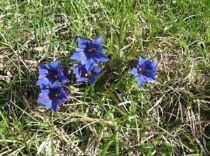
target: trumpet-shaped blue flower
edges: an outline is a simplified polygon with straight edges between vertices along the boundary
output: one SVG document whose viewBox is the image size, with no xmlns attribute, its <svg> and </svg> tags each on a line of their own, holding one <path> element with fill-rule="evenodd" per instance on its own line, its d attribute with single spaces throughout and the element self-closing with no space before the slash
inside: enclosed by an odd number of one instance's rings
<svg viewBox="0 0 210 156">
<path fill-rule="evenodd" d="M 55 61 L 53 62 L 52 62 L 48 64 L 42 64 L 38 66 L 39 75 L 37 83 L 40 87 L 44 86 L 51 85 L 55 82 L 58 82 L 60 84 L 65 84 L 69 81 L 68 80 L 66 76 L 67 75 L 64 70 L 65 69 L 61 68 L 60 63 L 59 61 Z"/>
<path fill-rule="evenodd" d="M 61 86 L 56 82 L 54 83 L 49 87 L 43 88 L 41 88 L 41 91 L 38 98 L 37 103 L 44 105 L 47 109 L 51 109 L 54 113 L 57 109 L 62 103 L 67 101 L 68 100 L 68 96 L 69 94 L 67 90 Z"/>
<path fill-rule="evenodd" d="M 75 60 L 80 61 L 81 64 L 86 66 L 87 68 L 91 66 L 93 65 L 91 64 L 98 64 L 100 62 L 104 62 L 108 61 L 108 60 L 107 56 L 103 54 L 103 51 L 101 47 L 103 43 L 103 39 L 102 38 L 98 38 L 94 40 L 87 40 L 82 37 L 78 37 L 78 47 L 71 57 L 72 60 Z"/>
<path fill-rule="evenodd" d="M 101 68 L 98 67 L 93 65 L 88 67 L 86 67 L 86 66 L 79 63 L 77 64 L 75 64 L 72 68 L 74 75 L 75 73 L 76 80 L 78 84 L 81 84 L 86 82 L 90 84 L 94 84 L 92 83 L 94 82 L 96 78 L 99 74 L 101 72 Z"/>
<path fill-rule="evenodd" d="M 139 57 L 139 59 L 137 63 L 133 66 L 130 72 L 131 74 L 135 76 L 138 86 L 141 87 L 144 83 L 154 81 L 155 79 L 155 73 L 157 65 L 157 62 L 155 62 L 148 60 L 144 57 Z"/>
</svg>

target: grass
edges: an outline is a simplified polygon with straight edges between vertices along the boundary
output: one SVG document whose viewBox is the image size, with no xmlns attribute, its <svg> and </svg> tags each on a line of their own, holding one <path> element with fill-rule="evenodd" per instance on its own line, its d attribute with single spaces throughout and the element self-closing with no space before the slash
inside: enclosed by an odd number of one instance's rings
<svg viewBox="0 0 210 156">
<path fill-rule="evenodd" d="M 116 1 L 112 0 L 64 0 L 60 1 L 50 0 L 0 0 L 0 7 L 0 145 L 0 155 L 54 155 L 62 153 L 76 155 L 126 155 L 130 156 L 137 155 L 172 155 L 176 156 L 185 155 L 209 155 L 210 145 L 210 27 L 209 11 L 210 5 L 208 0 L 197 0 L 193 1 L 181 0 L 174 1 L 150 0 L 122 0 Z M 107 64 L 112 69 L 107 69 L 98 79 L 94 86 L 77 86 L 70 71 L 70 82 L 68 86 L 71 92 L 71 99 L 59 108 L 58 112 L 52 113 L 36 103 L 38 92 L 36 85 L 37 76 L 36 67 L 40 62 L 49 62 L 56 59 L 61 61 L 69 70 L 73 63 L 69 58 L 77 46 L 76 38 L 80 35 L 93 39 L 99 36 L 104 38 L 104 52 L 112 59 L 123 59 L 124 63 L 120 64 L 114 61 Z M 159 61 L 155 83 L 148 84 L 139 89 L 133 77 L 128 73 L 127 62 L 141 55 Z"/>
</svg>

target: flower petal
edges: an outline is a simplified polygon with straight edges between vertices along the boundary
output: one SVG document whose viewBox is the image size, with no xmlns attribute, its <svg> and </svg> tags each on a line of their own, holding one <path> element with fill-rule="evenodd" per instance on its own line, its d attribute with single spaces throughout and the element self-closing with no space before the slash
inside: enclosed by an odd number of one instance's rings
<svg viewBox="0 0 210 156">
<path fill-rule="evenodd" d="M 39 86 L 44 85 L 50 85 L 52 83 L 48 80 L 50 79 L 44 78 L 39 78 L 36 84 Z"/>
<path fill-rule="evenodd" d="M 59 83 L 57 82 L 55 82 L 51 84 L 51 89 L 56 89 L 60 87 Z"/>
<path fill-rule="evenodd" d="M 49 94 L 49 89 L 41 89 L 41 91 L 39 95 L 41 96 L 45 96 Z"/>
<path fill-rule="evenodd" d="M 48 71 L 45 66 L 43 66 L 39 65 L 38 67 L 38 71 L 40 75 L 43 75 L 48 73 Z"/>
<path fill-rule="evenodd" d="M 60 88 L 61 98 L 63 102 L 64 102 L 68 100 L 69 92 L 68 93 L 66 89 L 66 92 L 63 87 Z"/>
<path fill-rule="evenodd" d="M 79 66 L 80 65 L 77 64 L 73 65 L 71 69 L 72 69 L 74 74 L 78 73 Z"/>
<path fill-rule="evenodd" d="M 138 76 L 136 79 L 138 86 L 139 87 L 141 87 L 146 81 L 144 77 L 142 76 Z"/>
<path fill-rule="evenodd" d="M 83 64 L 85 64 L 87 60 L 87 59 L 84 53 L 82 52 L 77 52 L 73 53 L 73 54 L 70 59 L 74 60 L 79 61 Z"/>
<path fill-rule="evenodd" d="M 96 66 L 92 66 L 92 67 L 91 71 L 97 74 L 99 74 L 100 73 L 102 69 Z"/>
<path fill-rule="evenodd" d="M 152 70 L 156 70 L 157 66 L 157 62 L 156 61 L 152 62 L 152 60 L 150 65 L 152 69 Z"/>
<path fill-rule="evenodd" d="M 87 82 L 87 78 L 79 77 L 80 78 L 76 78 L 78 79 L 76 80 L 78 84 L 81 84 Z"/>
<path fill-rule="evenodd" d="M 69 82 L 69 81 L 64 75 L 60 75 L 59 79 L 61 83 L 61 84 L 65 84 Z"/>
<path fill-rule="evenodd" d="M 58 61 L 54 61 L 49 64 L 50 68 L 53 68 L 51 69 L 57 70 L 59 68 L 60 64 L 60 62 Z"/>
<path fill-rule="evenodd" d="M 93 44 L 97 46 L 101 46 L 103 43 L 103 39 L 100 37 L 92 41 Z"/>
<path fill-rule="evenodd" d="M 87 59 L 87 62 L 85 63 L 85 67 L 86 69 L 90 69 L 93 65 L 98 63 L 98 61 L 96 59 L 91 58 Z"/>
<path fill-rule="evenodd" d="M 84 38 L 79 36 L 77 40 L 78 42 L 78 47 L 83 49 L 84 48 L 87 46 L 85 44 L 89 41 Z"/>
<path fill-rule="evenodd" d="M 145 57 L 141 56 L 139 58 L 139 65 L 142 65 L 147 61 Z"/>
<path fill-rule="evenodd" d="M 130 72 L 130 73 L 136 77 L 137 75 L 138 77 L 137 67 L 136 69 L 135 67 L 131 69 Z"/>
<path fill-rule="evenodd" d="M 144 77 L 147 82 L 151 82 L 155 80 L 155 75 L 151 72 L 147 72 L 149 73 L 145 76 Z"/>
<path fill-rule="evenodd" d="M 51 108 L 52 102 L 49 98 L 48 96 L 43 96 L 41 94 L 38 98 L 37 103 L 41 104 L 47 107 L 48 109 Z"/>
<path fill-rule="evenodd" d="M 59 81 L 63 84 L 65 84 L 69 82 L 69 81 L 64 74 L 62 70 L 59 70 L 58 74 L 59 72 Z"/>
<path fill-rule="evenodd" d="M 107 56 L 102 53 L 102 49 L 101 48 L 97 48 L 96 55 L 97 59 L 102 62 L 104 62 L 108 61 L 108 60 Z"/>
<path fill-rule="evenodd" d="M 88 84 L 93 84 L 96 78 L 96 75 L 94 75 L 88 78 Z"/>
<path fill-rule="evenodd" d="M 58 107 L 62 104 L 62 100 L 59 99 L 52 102 L 51 110 L 54 112 L 56 112 Z"/>
</svg>

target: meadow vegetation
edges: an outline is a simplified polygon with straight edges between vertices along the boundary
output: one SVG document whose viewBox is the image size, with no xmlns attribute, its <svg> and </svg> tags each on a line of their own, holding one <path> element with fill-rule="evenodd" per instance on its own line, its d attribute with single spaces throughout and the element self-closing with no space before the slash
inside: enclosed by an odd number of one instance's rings
<svg viewBox="0 0 210 156">
<path fill-rule="evenodd" d="M 106 155 L 110 156 L 119 155 L 137 156 L 142 155 L 163 155 L 167 156 L 172 155 L 176 156 L 187 155 L 210 155 L 210 14 L 210 1 L 205 0 L 67 0 L 0 0 L 0 155 L 52 155 L 65 153 L 71 155 Z M 37 77 L 37 65 L 41 63 L 48 63 L 54 60 L 60 60 L 63 66 L 67 67 L 70 81 L 67 85 L 70 91 L 70 100 L 65 103 L 54 113 L 36 102 L 39 90 L 36 85 Z M 77 85 L 71 70 L 72 65 L 76 62 L 69 60 L 77 45 L 77 35 L 93 39 L 100 37 L 104 38 L 103 51 L 111 60 L 105 64 L 102 72 L 93 85 Z M 158 62 L 155 82 L 146 84 L 142 88 L 138 88 L 135 80 L 129 73 L 129 61 L 140 56 L 144 56 Z"/>
</svg>

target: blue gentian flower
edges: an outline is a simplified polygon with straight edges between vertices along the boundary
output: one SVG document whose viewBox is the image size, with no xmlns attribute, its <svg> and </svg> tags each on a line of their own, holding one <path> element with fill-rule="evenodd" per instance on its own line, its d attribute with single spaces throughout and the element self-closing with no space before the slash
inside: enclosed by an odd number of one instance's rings
<svg viewBox="0 0 210 156">
<path fill-rule="evenodd" d="M 154 81 L 155 79 L 155 73 L 157 65 L 157 62 L 155 62 L 148 60 L 144 57 L 139 57 L 139 60 L 137 62 L 132 68 L 130 72 L 131 74 L 135 76 L 138 86 L 141 87 L 144 83 Z"/>
<path fill-rule="evenodd" d="M 56 61 L 52 62 L 48 64 L 42 64 L 38 66 L 39 77 L 38 78 L 37 85 L 41 86 L 40 87 L 53 84 L 54 82 L 58 82 L 60 84 L 65 84 L 69 81 L 68 80 L 66 76 L 67 75 L 64 69 L 62 67 L 61 69 L 60 63 L 59 61 Z"/>
<path fill-rule="evenodd" d="M 75 64 L 72 68 L 74 75 L 75 73 L 76 80 L 78 84 L 81 84 L 86 82 L 90 84 L 94 84 L 92 83 L 94 82 L 96 78 L 99 74 L 101 72 L 101 68 L 98 67 L 93 65 L 88 67 L 86 67 L 86 66 L 79 63 L 77 64 Z"/>
<path fill-rule="evenodd" d="M 78 47 L 71 57 L 72 60 L 75 60 L 80 61 L 81 64 L 87 66 L 85 67 L 89 67 L 93 65 L 91 64 L 98 64 L 100 62 L 104 62 L 108 61 L 108 60 L 107 56 L 103 54 L 103 51 L 101 47 L 103 43 L 103 39 L 102 38 L 98 38 L 94 40 L 87 40 L 82 37 L 78 37 Z"/>
<path fill-rule="evenodd" d="M 51 109 L 54 113 L 57 109 L 62 103 L 67 101 L 68 100 L 68 96 L 69 94 L 67 90 L 61 86 L 56 82 L 54 83 L 49 87 L 44 88 L 40 88 L 41 90 L 41 91 L 38 98 L 37 103 L 44 105 L 47 109 Z"/>
</svg>

